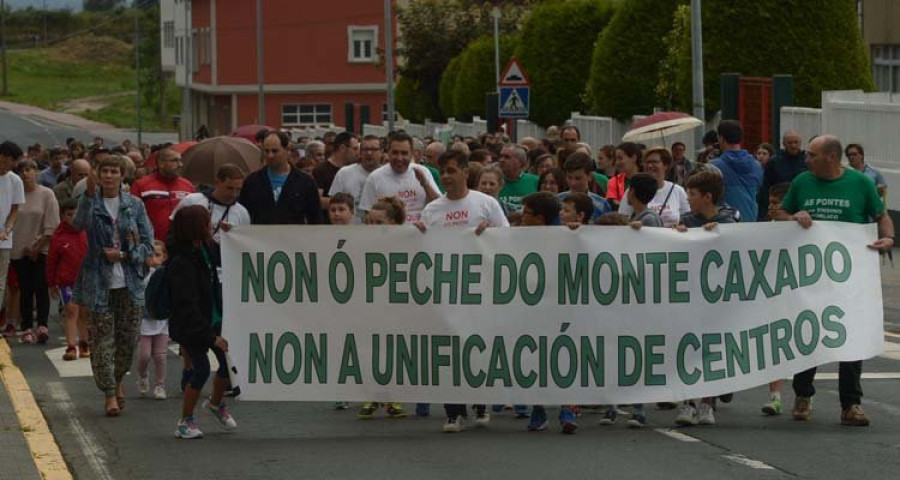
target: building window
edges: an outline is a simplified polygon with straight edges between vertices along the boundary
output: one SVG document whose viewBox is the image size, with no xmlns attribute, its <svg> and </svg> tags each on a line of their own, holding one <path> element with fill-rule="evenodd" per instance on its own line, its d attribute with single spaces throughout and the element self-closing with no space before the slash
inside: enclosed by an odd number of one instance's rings
<svg viewBox="0 0 900 480">
<path fill-rule="evenodd" d="M 174 21 L 168 21 L 164 22 L 163 29 L 163 40 L 165 48 L 170 48 L 174 47 L 175 39 L 174 25 Z"/>
<path fill-rule="evenodd" d="M 377 59 L 378 37 L 378 26 L 348 26 L 348 62 L 353 63 L 374 63 Z"/>
<path fill-rule="evenodd" d="M 291 105 L 282 105 L 282 126 L 299 126 L 328 125 L 332 124 L 332 108 L 330 104 L 295 104 Z"/>
<path fill-rule="evenodd" d="M 900 93 L 900 45 L 874 45 L 871 50 L 873 75 L 876 87 L 880 91 L 887 92 Z"/>
</svg>

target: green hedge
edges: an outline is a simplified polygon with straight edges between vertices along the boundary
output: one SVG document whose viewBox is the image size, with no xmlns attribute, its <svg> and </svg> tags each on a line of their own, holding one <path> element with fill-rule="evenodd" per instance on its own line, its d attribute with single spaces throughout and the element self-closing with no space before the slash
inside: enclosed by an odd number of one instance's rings
<svg viewBox="0 0 900 480">
<path fill-rule="evenodd" d="M 496 79 L 494 55 L 494 41 L 493 36 L 485 36 L 471 42 L 459 56 L 460 60 L 459 69 L 452 93 L 452 108 L 448 116 L 453 116 L 460 120 L 471 121 L 473 116 L 485 117 L 485 94 L 496 90 Z M 501 69 L 505 66 L 518 44 L 518 37 L 512 36 L 500 36 L 500 55 Z"/>
<path fill-rule="evenodd" d="M 395 96 L 396 108 L 404 118 L 413 122 L 421 123 L 426 119 L 437 119 L 439 114 L 433 106 L 430 96 L 421 87 L 419 83 L 406 77 L 401 77 L 398 81 L 395 88 Z"/>
<path fill-rule="evenodd" d="M 567 0 L 542 3 L 533 9 L 523 25 L 520 44 L 516 52 L 531 80 L 530 120 L 544 126 L 561 123 L 570 117 L 571 112 L 584 110 L 583 92 L 591 70 L 591 57 L 599 33 L 611 20 L 615 11 L 613 2 L 606 0 Z"/>
<path fill-rule="evenodd" d="M 449 63 L 445 69 L 441 77 L 439 89 L 439 106 L 441 111 L 445 117 L 452 117 L 455 109 L 454 104 L 454 94 L 456 83 L 458 79 L 461 68 L 462 56 L 455 56 Z"/>
<path fill-rule="evenodd" d="M 635 114 L 650 114 L 656 102 L 656 88 L 660 63 L 666 56 L 666 49 L 663 39 L 672 28 L 674 11 L 677 5 L 686 3 L 686 0 L 623 0 L 618 7 L 610 23 L 601 33 L 594 51 L 586 93 L 586 100 L 591 113 L 625 119 Z M 741 29 L 755 30 L 756 24 L 745 21 L 739 25 Z M 753 43 L 742 45 L 741 53 Z M 724 28 L 723 31 L 730 32 L 735 29 Z M 739 3 L 755 3 L 747 1 Z"/>
<path fill-rule="evenodd" d="M 860 32 L 855 2 L 844 0 L 821 0 L 813 6 L 806 0 L 760 0 L 736 2 L 729 0 L 705 0 L 703 5 L 704 77 L 707 114 L 712 114 L 720 108 L 720 74 L 726 72 L 738 72 L 745 76 L 760 76 L 767 77 L 777 74 L 793 74 L 795 104 L 799 106 L 820 107 L 822 90 L 862 89 L 870 91 L 875 89 L 866 47 Z M 690 67 L 678 69 L 679 83 L 690 82 Z M 730 24 L 740 28 L 726 28 Z"/>
</svg>

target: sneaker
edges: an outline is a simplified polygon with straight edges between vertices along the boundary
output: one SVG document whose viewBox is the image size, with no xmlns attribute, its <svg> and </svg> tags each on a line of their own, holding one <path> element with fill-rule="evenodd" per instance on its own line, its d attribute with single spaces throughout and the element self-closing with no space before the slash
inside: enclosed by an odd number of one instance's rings
<svg viewBox="0 0 900 480">
<path fill-rule="evenodd" d="M 803 421 L 809 421 L 811 418 L 811 405 L 812 401 L 811 397 L 796 396 L 792 414 L 794 420 Z"/>
<path fill-rule="evenodd" d="M 154 399 L 159 400 L 165 400 L 167 397 L 167 393 L 164 386 L 162 385 L 156 385 L 153 389 L 153 395 Z"/>
<path fill-rule="evenodd" d="M 37 342 L 40 344 L 46 344 L 49 339 L 49 332 L 47 326 L 39 326 L 37 334 Z"/>
<path fill-rule="evenodd" d="M 769 416 L 774 416 L 782 414 L 782 406 L 780 397 L 771 397 L 769 402 L 765 404 L 762 408 L 763 413 Z"/>
<path fill-rule="evenodd" d="M 358 419 L 369 419 L 373 418 L 374 414 L 378 408 L 378 402 L 365 402 L 359 411 L 357 415 Z"/>
<path fill-rule="evenodd" d="M 562 433 L 567 434 L 574 434 L 577 430 L 576 415 L 569 408 L 565 407 L 560 411 L 560 421 L 561 425 Z"/>
<path fill-rule="evenodd" d="M 526 419 L 530 417 L 527 406 L 525 405 L 514 405 L 515 417 L 517 419 Z"/>
<path fill-rule="evenodd" d="M 646 418 L 646 414 L 644 408 L 634 408 L 630 418 L 627 423 L 630 428 L 641 428 L 645 426 L 647 421 Z"/>
<path fill-rule="evenodd" d="M 683 426 L 692 426 L 697 424 L 698 422 L 696 409 L 692 405 L 688 403 L 684 403 L 680 408 L 675 420 L 676 425 Z"/>
<path fill-rule="evenodd" d="M 61 358 L 65 361 L 73 361 L 77 359 L 78 358 L 77 351 L 76 347 L 72 346 L 68 346 L 70 347 L 67 347 L 64 354 Z"/>
<path fill-rule="evenodd" d="M 430 416 L 430 403 L 417 403 L 415 407 L 415 415 L 418 417 L 426 417 Z"/>
<path fill-rule="evenodd" d="M 615 405 L 613 405 L 608 407 L 605 411 L 601 420 L 599 424 L 602 426 L 610 426 L 616 423 L 617 419 L 617 410 Z"/>
<path fill-rule="evenodd" d="M 335 402 L 334 407 L 335 410 L 348 410 L 350 407 L 349 402 Z"/>
<path fill-rule="evenodd" d="M 203 437 L 203 433 L 199 429 L 192 416 L 179 420 L 176 427 L 175 436 L 176 438 L 189 439 L 197 439 Z"/>
<path fill-rule="evenodd" d="M 137 383 L 137 387 L 139 392 L 142 396 L 146 396 L 150 391 L 149 378 L 145 377 L 138 376 Z"/>
<path fill-rule="evenodd" d="M 443 426 L 441 430 L 445 433 L 459 433 L 462 429 L 462 420 L 460 416 L 453 417 L 448 417 L 447 420 Z"/>
<path fill-rule="evenodd" d="M 237 425 L 236 422 L 226 407 L 224 402 L 217 406 L 212 404 L 210 400 L 206 399 L 204 402 L 203 407 L 213 414 L 219 425 L 224 431 L 233 431 L 237 429 Z"/>
<path fill-rule="evenodd" d="M 27 344 L 31 344 L 35 343 L 35 336 L 32 330 L 28 328 L 22 335 L 19 339 L 21 344 L 22 343 Z"/>
<path fill-rule="evenodd" d="M 842 411 L 841 420 L 841 425 L 852 426 L 867 426 L 871 423 L 859 404 L 854 404 Z"/>
<path fill-rule="evenodd" d="M 721 395 L 717 398 L 724 403 L 730 403 L 733 399 L 734 394 L 732 393 L 728 393 L 730 394 Z"/>
<path fill-rule="evenodd" d="M 709 403 L 700 403 L 697 409 L 697 423 L 700 425 L 715 425 L 716 423 L 712 405 Z"/>
<path fill-rule="evenodd" d="M 527 431 L 545 431 L 548 427 L 548 422 L 546 413 L 543 407 L 535 406 L 532 410 L 529 423 L 527 427 Z"/>
<path fill-rule="evenodd" d="M 487 425 L 490 421 L 490 414 L 485 410 L 477 409 L 474 422 L 479 425 Z"/>
<path fill-rule="evenodd" d="M 407 415 L 400 403 L 391 403 L 386 406 L 386 411 L 388 418 L 396 419 L 401 418 L 405 418 Z"/>
</svg>

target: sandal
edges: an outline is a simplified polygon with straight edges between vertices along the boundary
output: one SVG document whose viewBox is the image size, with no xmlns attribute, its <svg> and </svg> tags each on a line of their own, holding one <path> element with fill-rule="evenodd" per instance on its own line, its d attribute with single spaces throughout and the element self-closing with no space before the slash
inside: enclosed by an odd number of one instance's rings
<svg viewBox="0 0 900 480">
<path fill-rule="evenodd" d="M 82 358 L 87 358 L 91 356 L 90 347 L 89 349 L 88 342 L 84 341 L 80 341 L 78 346 L 79 352 L 79 357 Z"/>
<path fill-rule="evenodd" d="M 65 351 L 64 355 L 62 357 L 64 361 L 72 361 L 77 359 L 77 350 L 75 346 L 68 346 Z"/>
<path fill-rule="evenodd" d="M 106 405 L 105 408 L 105 413 L 107 417 L 117 417 L 119 416 L 121 411 L 121 407 L 119 406 L 114 406 Z"/>
<path fill-rule="evenodd" d="M 38 344 L 46 344 L 49 339 L 49 334 L 47 326 L 41 326 L 38 328 L 37 339 Z"/>
<path fill-rule="evenodd" d="M 34 334 L 31 329 L 27 329 L 22 335 L 19 339 L 21 343 L 29 344 L 33 344 L 35 342 L 35 338 Z"/>
</svg>

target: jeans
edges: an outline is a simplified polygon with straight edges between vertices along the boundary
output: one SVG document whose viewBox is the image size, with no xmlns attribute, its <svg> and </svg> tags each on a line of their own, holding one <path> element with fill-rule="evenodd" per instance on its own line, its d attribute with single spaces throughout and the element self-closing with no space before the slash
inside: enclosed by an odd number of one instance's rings
<svg viewBox="0 0 900 480">
<path fill-rule="evenodd" d="M 839 362 L 839 393 L 841 406 L 845 409 L 852 405 L 861 403 L 861 398 L 863 394 L 860 381 L 862 372 L 862 361 L 856 361 L 852 362 Z M 813 382 L 817 368 L 813 368 L 794 375 L 792 386 L 796 395 L 804 397 L 812 397 L 816 392 Z"/>
<path fill-rule="evenodd" d="M 22 323 L 21 327 L 23 331 L 33 328 L 34 320 L 34 302 L 37 301 L 37 320 L 38 326 L 46 327 L 48 321 L 50 300 L 46 277 L 46 255 L 40 254 L 36 261 L 26 258 L 12 260 L 12 265 L 18 275 L 21 293 L 20 298 L 20 306 Z"/>
</svg>

